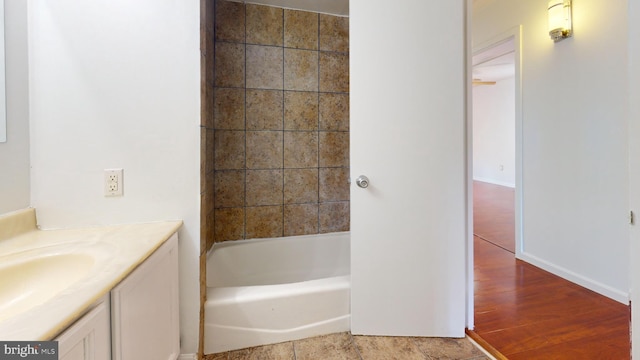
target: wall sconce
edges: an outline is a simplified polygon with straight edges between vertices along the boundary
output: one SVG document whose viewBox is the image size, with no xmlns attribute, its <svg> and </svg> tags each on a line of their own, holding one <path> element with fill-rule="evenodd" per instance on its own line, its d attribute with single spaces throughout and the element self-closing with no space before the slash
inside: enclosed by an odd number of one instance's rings
<svg viewBox="0 0 640 360">
<path fill-rule="evenodd" d="M 556 42 L 572 36 L 572 25 L 571 4 L 571 0 L 551 0 L 548 4 L 548 16 L 549 36 Z"/>
</svg>

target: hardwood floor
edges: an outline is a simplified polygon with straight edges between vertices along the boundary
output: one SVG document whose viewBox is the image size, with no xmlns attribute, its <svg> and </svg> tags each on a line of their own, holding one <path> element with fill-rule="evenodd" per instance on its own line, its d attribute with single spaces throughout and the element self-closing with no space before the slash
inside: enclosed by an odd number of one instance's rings
<svg viewBox="0 0 640 360">
<path fill-rule="evenodd" d="M 473 187 L 474 195 L 474 235 L 492 243 L 510 252 L 515 253 L 515 222 L 514 211 L 515 193 L 513 188 L 506 187 L 478 181 L 474 181 Z"/>
<path fill-rule="evenodd" d="M 506 219 L 509 202 L 511 206 L 510 214 L 513 218 L 513 189 L 475 182 L 474 187 L 474 223 L 474 232 L 481 235 L 474 237 L 475 279 L 475 334 L 491 345 L 508 359 L 599 359 L 623 360 L 630 358 L 629 307 L 574 284 L 536 267 L 516 259 L 513 253 L 513 240 L 508 244 L 507 235 L 514 233 L 513 219 Z"/>
</svg>

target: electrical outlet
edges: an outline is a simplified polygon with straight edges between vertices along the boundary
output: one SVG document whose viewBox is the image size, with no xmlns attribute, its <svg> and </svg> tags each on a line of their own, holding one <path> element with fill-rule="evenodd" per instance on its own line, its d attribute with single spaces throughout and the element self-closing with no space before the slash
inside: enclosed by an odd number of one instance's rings
<svg viewBox="0 0 640 360">
<path fill-rule="evenodd" d="M 104 196 L 108 197 L 123 196 L 123 169 L 104 169 Z"/>
</svg>

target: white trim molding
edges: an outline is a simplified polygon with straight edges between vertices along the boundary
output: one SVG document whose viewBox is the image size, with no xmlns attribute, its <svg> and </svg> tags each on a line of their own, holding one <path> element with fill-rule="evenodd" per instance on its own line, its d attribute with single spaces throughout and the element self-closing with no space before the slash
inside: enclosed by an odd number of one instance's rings
<svg viewBox="0 0 640 360">
<path fill-rule="evenodd" d="M 592 279 L 585 277 L 565 268 L 561 267 L 523 251 L 516 257 L 521 260 L 522 260 L 551 273 L 574 283 L 607 297 L 626 305 L 629 305 L 629 293 L 616 289 Z"/>
</svg>

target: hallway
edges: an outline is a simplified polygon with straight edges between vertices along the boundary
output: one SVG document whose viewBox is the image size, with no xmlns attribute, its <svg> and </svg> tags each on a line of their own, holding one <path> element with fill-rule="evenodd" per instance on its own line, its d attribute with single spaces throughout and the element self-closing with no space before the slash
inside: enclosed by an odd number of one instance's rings
<svg viewBox="0 0 640 360">
<path fill-rule="evenodd" d="M 513 252 L 513 189 L 474 181 L 474 214 L 475 333 L 508 359 L 604 359 L 621 360 L 630 358 L 629 320 L 630 316 L 629 307 L 579 286 L 515 258 Z"/>
</svg>

